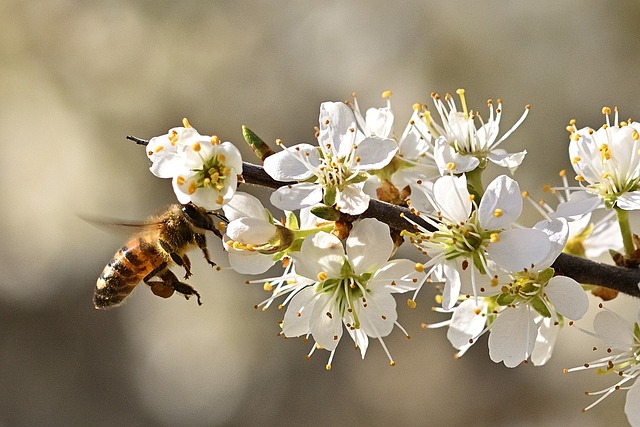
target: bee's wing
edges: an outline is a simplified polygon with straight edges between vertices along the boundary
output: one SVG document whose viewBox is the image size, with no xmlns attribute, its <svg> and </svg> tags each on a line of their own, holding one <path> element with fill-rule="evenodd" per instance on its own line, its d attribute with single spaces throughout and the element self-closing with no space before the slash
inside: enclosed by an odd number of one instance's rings
<svg viewBox="0 0 640 427">
<path fill-rule="evenodd" d="M 79 218 L 101 230 L 118 234 L 129 235 L 145 231 L 155 230 L 161 226 L 162 221 L 145 221 L 137 222 L 125 221 L 81 215 L 80 214 Z"/>
</svg>

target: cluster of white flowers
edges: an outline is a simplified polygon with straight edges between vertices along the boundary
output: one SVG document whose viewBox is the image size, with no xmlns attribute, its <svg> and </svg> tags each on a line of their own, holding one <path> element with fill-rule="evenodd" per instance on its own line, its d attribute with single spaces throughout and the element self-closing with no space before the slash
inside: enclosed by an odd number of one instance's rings
<svg viewBox="0 0 640 427">
<path fill-rule="evenodd" d="M 563 185 L 546 189 L 559 198 L 555 208 L 545 202 L 533 203 L 544 219 L 529 227 L 518 222 L 528 196 L 513 178 L 501 174 L 484 187 L 481 174 L 490 163 L 514 172 L 525 159 L 526 151 L 509 153 L 500 146 L 527 118 L 529 105 L 516 123 L 500 136 L 502 101 L 488 101 L 489 113 L 484 120 L 477 110 L 468 109 L 464 90 L 459 89 L 460 110 L 452 95 L 431 94 L 437 114 L 432 116 L 426 105 L 415 103 L 410 119 L 399 137 L 395 132 L 389 91 L 382 94 L 387 106 L 361 111 L 355 95 L 352 102 L 321 103 L 316 145 L 303 143 L 284 148 L 264 158 L 264 170 L 273 180 L 289 183 L 274 190 L 269 201 L 285 213 L 280 221 L 255 197 L 236 190 L 243 171 L 241 155 L 231 143 L 200 134 L 187 123 L 149 141 L 147 151 L 152 171 L 157 177 L 172 178 L 177 200 L 213 210 L 222 210 L 227 221 L 222 242 L 232 269 L 245 274 L 261 274 L 280 261 L 285 270 L 276 276 L 249 281 L 262 284 L 271 295 L 256 307 L 269 308 L 276 300 L 285 311 L 280 333 L 288 337 L 312 337 L 314 343 L 309 355 L 319 348 L 329 351 L 328 370 L 345 329 L 364 359 L 371 337 L 379 340 L 392 365 L 396 364 L 383 340 L 396 327 L 409 336 L 399 323 L 394 293 L 413 292 L 407 306 L 415 309 L 418 291 L 429 282 L 441 291 L 438 312 L 451 314 L 449 319 L 427 327 L 448 327 L 447 336 L 460 357 L 487 332 L 490 359 L 511 368 L 530 359 L 534 365 L 543 365 L 551 358 L 559 326 L 582 318 L 589 308 L 588 286 L 560 274 L 552 266 L 562 251 L 584 257 L 596 257 L 609 250 L 624 250 L 625 260 L 638 259 L 627 213 L 640 208 L 640 126 L 630 120 L 619 122 L 617 109 L 612 124 L 609 109 L 605 108 L 606 124 L 597 130 L 570 125 L 569 155 L 579 185 L 570 186 L 563 171 Z M 631 330 L 614 312 L 600 311 L 593 326 L 610 348 L 621 351 L 588 365 L 618 371 L 623 378 L 600 399 L 637 377 L 640 360 L 640 327 Z M 392 229 L 378 219 L 362 217 L 373 199 L 409 207 L 405 229 Z M 640 426 L 640 386 L 630 387 L 625 410 L 632 424 Z M 421 252 L 420 260 L 394 259 L 394 253 L 405 240 Z M 599 221 L 591 222 L 596 209 L 610 212 Z"/>
</svg>

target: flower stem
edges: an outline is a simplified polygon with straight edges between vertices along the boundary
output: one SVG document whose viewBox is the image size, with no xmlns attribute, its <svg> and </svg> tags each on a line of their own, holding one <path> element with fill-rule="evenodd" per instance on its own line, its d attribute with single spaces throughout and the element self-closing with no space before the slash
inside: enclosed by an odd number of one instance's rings
<svg viewBox="0 0 640 427">
<path fill-rule="evenodd" d="M 629 216 L 628 211 L 616 207 L 615 209 L 623 241 L 624 248 L 626 256 L 630 256 L 635 251 L 634 247 L 631 228 L 629 220 Z"/>
<path fill-rule="evenodd" d="M 473 170 L 466 173 L 467 182 L 480 197 L 481 198 L 484 193 L 484 189 L 481 176 L 484 169 L 479 167 Z"/>
</svg>

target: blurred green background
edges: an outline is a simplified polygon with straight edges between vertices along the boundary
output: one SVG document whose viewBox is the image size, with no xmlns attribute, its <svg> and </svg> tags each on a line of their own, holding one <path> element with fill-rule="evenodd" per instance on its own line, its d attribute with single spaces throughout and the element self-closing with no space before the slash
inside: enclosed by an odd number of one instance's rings
<svg viewBox="0 0 640 427">
<path fill-rule="evenodd" d="M 558 184 L 557 171 L 568 167 L 566 123 L 576 117 L 580 126 L 600 126 L 602 105 L 619 106 L 623 118 L 640 116 L 637 81 L 640 3 L 584 1 L 274 1 L 6 1 L 1 1 L 0 121 L 5 137 L 0 158 L 0 195 L 4 206 L 0 234 L 0 425 L 368 425 L 581 426 L 624 425 L 624 394 L 618 393 L 585 415 L 580 409 L 593 401 L 581 392 L 600 389 L 616 381 L 591 372 L 563 375 L 561 370 L 594 359 L 593 342 L 574 329 L 562 331 L 555 355 L 545 368 L 523 365 L 513 371 L 489 361 L 485 338 L 458 361 L 442 330 L 422 330 L 420 323 L 444 320 L 430 310 L 434 295 L 423 291 L 413 311 L 399 298 L 400 320 L 413 337 L 409 342 L 398 332 L 386 340 L 398 366 L 389 367 L 382 349 L 374 341 L 364 362 L 345 336 L 329 373 L 323 369 L 329 353 L 321 351 L 305 362 L 311 342 L 276 337 L 283 313 L 275 308 L 263 313 L 252 308 L 268 295 L 257 285 L 244 285 L 246 279 L 229 271 L 213 272 L 195 253 L 192 283 L 202 294 L 204 306 L 176 297 L 164 301 L 141 288 L 120 308 L 106 312 L 94 311 L 91 300 L 96 278 L 125 238 L 95 228 L 78 218 L 84 215 L 140 221 L 174 201 L 169 181 L 151 176 L 143 150 L 123 138 L 129 134 L 145 138 L 162 134 L 186 117 L 200 131 L 242 145 L 241 124 L 248 125 L 269 142 L 281 137 L 286 143 L 312 142 L 320 101 L 344 100 L 357 91 L 361 107 L 382 106 L 381 91 L 392 90 L 397 132 L 403 130 L 415 101 L 431 105 L 430 93 L 466 89 L 469 106 L 485 114 L 487 98 L 503 98 L 503 132 L 521 115 L 525 104 L 533 105 L 528 119 L 504 147 L 513 152 L 527 148 L 529 154 L 516 176 L 534 198 L 542 197 L 542 184 Z M 633 321 L 635 306 L 622 298 L 612 304 Z M 213 258 L 225 260 L 216 247 Z M 528 226 L 538 218 L 530 212 Z M 591 330 L 589 319 L 579 324 Z"/>
</svg>

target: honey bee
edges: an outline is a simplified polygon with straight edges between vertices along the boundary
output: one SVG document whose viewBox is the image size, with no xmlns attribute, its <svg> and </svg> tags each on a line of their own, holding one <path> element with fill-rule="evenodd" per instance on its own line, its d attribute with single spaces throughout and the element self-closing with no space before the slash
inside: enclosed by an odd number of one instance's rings
<svg viewBox="0 0 640 427">
<path fill-rule="evenodd" d="M 113 257 L 97 280 L 93 301 L 96 309 L 105 309 L 119 305 L 138 283 L 142 281 L 149 286 L 154 294 L 166 299 L 177 292 L 188 298 L 192 295 L 196 296 L 198 304 L 202 305 L 199 293 L 191 286 L 179 280 L 169 267 L 174 263 L 184 268 L 185 272 L 184 279 L 188 279 L 192 274 L 190 270 L 191 263 L 185 252 L 197 246 L 202 252 L 206 261 L 212 266 L 216 265 L 211 259 L 207 246 L 205 232 L 209 230 L 222 237 L 220 233 L 215 227 L 211 214 L 218 215 L 190 203 L 185 205 L 172 205 L 165 211 L 142 224 L 125 224 L 141 228 Z"/>
</svg>

